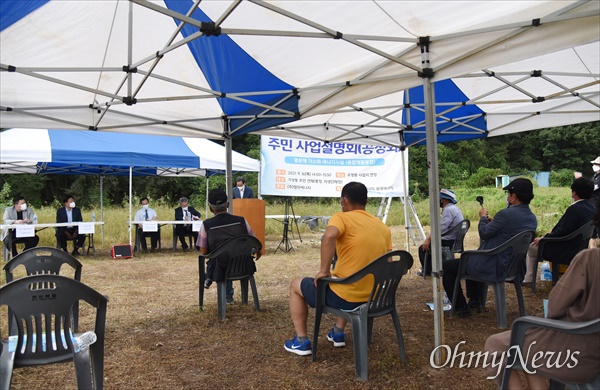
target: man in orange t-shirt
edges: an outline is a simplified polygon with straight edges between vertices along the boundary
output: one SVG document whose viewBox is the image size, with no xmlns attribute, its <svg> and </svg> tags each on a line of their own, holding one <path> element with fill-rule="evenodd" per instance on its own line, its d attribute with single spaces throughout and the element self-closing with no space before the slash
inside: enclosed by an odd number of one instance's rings
<svg viewBox="0 0 600 390">
<path fill-rule="evenodd" d="M 296 337 L 285 342 L 284 347 L 287 351 L 300 355 L 310 355 L 312 351 L 307 335 L 307 326 L 308 306 L 315 307 L 316 301 L 316 284 L 318 279 L 331 276 L 341 278 L 354 274 L 374 260 L 392 249 L 391 231 L 380 219 L 364 211 L 367 201 L 367 189 L 362 183 L 350 182 L 343 187 L 340 202 L 343 212 L 334 214 L 330 219 L 321 243 L 321 266 L 314 278 L 296 278 L 291 281 L 289 303 L 292 320 L 296 331 Z M 327 287 L 326 298 L 326 305 L 349 311 L 368 301 L 373 285 L 373 279 L 370 275 L 357 282 L 346 285 L 333 285 Z M 344 331 L 347 320 L 338 317 L 336 323 L 326 338 L 337 347 L 345 346 Z M 333 271 L 331 268 L 333 257 L 337 250 L 338 258 Z"/>
</svg>

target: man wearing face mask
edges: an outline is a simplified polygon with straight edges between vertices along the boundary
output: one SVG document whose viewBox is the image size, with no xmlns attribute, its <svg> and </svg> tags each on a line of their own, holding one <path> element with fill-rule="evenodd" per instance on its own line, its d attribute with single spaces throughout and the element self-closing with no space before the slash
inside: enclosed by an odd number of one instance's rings
<svg viewBox="0 0 600 390">
<path fill-rule="evenodd" d="M 499 211 L 494 218 L 488 218 L 488 212 L 484 207 L 479 210 L 480 219 L 478 228 L 481 244 L 478 250 L 492 249 L 501 245 L 520 232 L 531 230 L 535 231 L 537 227 L 537 219 L 528 206 L 534 196 L 532 182 L 525 178 L 517 178 L 503 188 L 507 193 L 506 198 L 508 207 Z M 510 259 L 510 252 L 504 252 L 491 257 L 472 257 L 467 264 L 466 274 L 491 282 L 505 281 L 508 263 Z M 456 309 L 457 314 L 462 317 L 470 316 L 472 308 L 480 311 L 483 306 L 484 288 L 488 287 L 483 283 L 467 280 L 466 285 L 469 302 L 468 305 L 459 284 L 456 302 L 452 302 Z M 452 299 L 454 292 L 455 281 L 458 276 L 459 259 L 443 261 L 443 284 L 448 297 Z"/>
<path fill-rule="evenodd" d="M 596 211 L 596 204 L 590 200 L 594 186 L 592 181 L 586 178 L 581 177 L 574 180 L 571 186 L 571 197 L 573 202 L 567 209 L 561 218 L 550 233 L 546 234 L 545 237 L 560 237 L 568 235 L 587 223 L 591 221 Z M 579 242 L 575 242 L 570 244 L 565 242 L 558 244 L 549 243 L 544 248 L 543 259 L 549 261 L 573 258 L 579 247 Z M 526 259 L 527 271 L 522 284 L 525 286 L 531 286 L 535 264 L 538 254 L 538 244 L 542 237 L 539 237 L 534 239 L 529 248 Z"/>
<path fill-rule="evenodd" d="M 23 196 L 16 196 L 13 200 L 13 206 L 6 208 L 3 216 L 4 224 L 9 225 L 13 224 L 17 225 L 22 224 L 31 224 L 38 219 L 34 211 L 28 207 Z M 25 243 L 25 250 L 35 247 L 39 243 L 39 238 L 36 234 L 32 237 L 26 237 L 16 238 L 16 229 L 7 230 L 2 230 L 2 239 L 7 249 L 12 250 L 13 257 L 17 255 L 16 243 Z M 13 245 L 8 245 L 10 240 Z"/>
<path fill-rule="evenodd" d="M 464 220 L 462 212 L 456 204 L 457 203 L 456 196 L 451 190 L 445 189 L 440 190 L 440 207 L 442 208 L 442 212 L 440 224 L 441 238 L 441 243 L 442 247 L 453 247 L 457 233 L 448 234 L 448 232 L 462 221 Z M 426 256 L 430 256 L 430 251 L 431 235 L 428 235 L 424 242 L 418 249 L 419 258 L 421 263 L 422 270 L 417 272 L 417 276 L 423 276 L 424 272 L 428 277 L 431 273 L 431 260 L 428 261 L 426 270 L 422 269 Z"/>
<path fill-rule="evenodd" d="M 236 180 L 236 187 L 234 187 L 232 193 L 232 197 L 233 199 L 242 198 L 254 198 L 253 190 L 249 187 L 245 185 L 245 181 L 243 177 L 238 177 Z"/>
<path fill-rule="evenodd" d="M 185 196 L 179 199 L 180 207 L 175 209 L 175 221 L 190 221 L 199 220 L 201 215 L 194 207 L 188 205 L 188 200 Z M 193 235 L 193 242 L 196 242 L 198 237 L 198 232 L 192 230 L 192 224 L 189 225 L 175 225 L 175 233 L 177 237 L 178 237 L 184 252 L 188 252 L 189 250 L 188 245 L 185 239 L 186 235 Z M 199 250 L 199 247 L 196 248 Z"/>
<path fill-rule="evenodd" d="M 66 227 L 58 227 L 56 231 L 56 235 L 59 245 L 63 251 L 68 252 L 67 243 L 68 240 L 73 240 L 74 244 L 74 250 L 70 253 L 74 256 L 80 256 L 79 248 L 83 248 L 86 237 L 84 234 L 80 235 L 77 226 L 68 226 Z M 60 223 L 83 222 L 81 211 L 75 204 L 73 196 L 69 194 L 63 197 L 63 202 L 64 206 L 58 209 L 56 215 L 56 222 Z"/>
<path fill-rule="evenodd" d="M 149 201 L 147 197 L 144 197 L 140 199 L 141 208 L 135 213 L 134 221 L 140 221 L 138 222 L 149 221 L 155 221 L 159 219 L 155 210 L 149 207 Z M 141 222 L 138 226 L 138 234 L 140 238 L 140 242 L 141 248 L 144 252 L 147 252 L 147 246 L 146 237 L 150 236 L 151 242 L 151 251 L 153 252 L 157 249 L 158 245 L 159 237 L 159 232 L 144 232 L 142 228 Z"/>
<path fill-rule="evenodd" d="M 592 180 L 593 182 L 593 192 L 591 198 L 590 198 L 593 204 L 597 204 L 600 199 L 600 156 L 594 160 L 589 162 L 592 164 L 592 169 L 594 173 Z M 579 178 L 582 176 L 581 172 L 575 172 L 575 178 Z"/>
</svg>

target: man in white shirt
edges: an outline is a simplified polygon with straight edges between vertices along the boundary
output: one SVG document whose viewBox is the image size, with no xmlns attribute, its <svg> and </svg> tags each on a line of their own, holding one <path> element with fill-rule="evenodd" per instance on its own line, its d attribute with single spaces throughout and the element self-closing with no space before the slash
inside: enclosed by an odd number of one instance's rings
<svg viewBox="0 0 600 390">
<path fill-rule="evenodd" d="M 134 221 L 154 221 L 159 219 L 155 210 L 149 207 L 149 201 L 147 197 L 143 197 L 140 201 L 141 207 L 135 214 Z M 140 241 L 141 249 L 145 252 L 147 252 L 147 248 L 146 237 L 150 236 L 151 242 L 151 252 L 153 252 L 157 249 L 159 240 L 160 239 L 159 232 L 144 232 L 142 228 L 143 225 L 140 223 L 137 228 Z"/>
</svg>

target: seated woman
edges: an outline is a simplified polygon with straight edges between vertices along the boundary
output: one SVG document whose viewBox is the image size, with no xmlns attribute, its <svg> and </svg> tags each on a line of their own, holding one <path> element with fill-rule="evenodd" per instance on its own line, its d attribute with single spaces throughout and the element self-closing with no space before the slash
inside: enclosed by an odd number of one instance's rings
<svg viewBox="0 0 600 390">
<path fill-rule="evenodd" d="M 530 389 L 548 388 L 546 376 L 562 382 L 573 383 L 588 383 L 600 374 L 600 334 L 584 335 L 568 334 L 546 329 L 532 329 L 526 332 L 521 355 L 531 364 L 532 358 L 539 350 L 544 353 L 543 358 L 535 360 L 536 374 L 525 374 Z M 600 253 L 599 248 L 585 250 L 576 255 L 566 272 L 549 294 L 548 303 L 548 318 L 577 322 L 589 321 L 600 317 Z M 489 336 L 484 349 L 490 353 L 498 352 L 498 356 L 510 348 L 510 331 Z M 508 386 L 511 389 L 522 389 L 522 384 L 516 370 L 512 370 Z M 557 367 L 556 361 L 562 362 L 568 353 L 572 354 L 577 351 L 577 365 L 570 364 L 571 368 L 566 364 Z M 600 208 L 599 206 L 594 219 L 596 226 L 600 226 Z M 495 376 L 498 367 L 487 366 L 490 376 Z M 503 374 L 494 377 L 500 384 Z M 556 352 L 553 356 L 545 353 L 549 351 Z M 560 351 L 560 358 L 556 358 Z"/>
</svg>

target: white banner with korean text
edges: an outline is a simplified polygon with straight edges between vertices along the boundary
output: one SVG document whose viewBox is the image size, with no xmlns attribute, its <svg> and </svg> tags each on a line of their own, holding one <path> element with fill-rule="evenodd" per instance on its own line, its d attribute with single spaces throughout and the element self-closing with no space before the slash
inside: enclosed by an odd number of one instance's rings
<svg viewBox="0 0 600 390">
<path fill-rule="evenodd" d="M 403 180 L 408 174 L 408 154 L 406 150 L 403 167 L 402 151 L 395 147 L 367 145 L 334 142 L 326 143 L 319 141 L 267 136 L 261 136 L 261 195 L 327 197 L 339 197 L 343 186 L 353 180 L 367 185 L 369 197 L 403 196 L 404 192 Z"/>
</svg>

